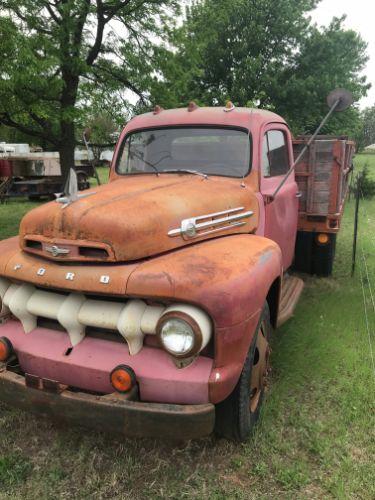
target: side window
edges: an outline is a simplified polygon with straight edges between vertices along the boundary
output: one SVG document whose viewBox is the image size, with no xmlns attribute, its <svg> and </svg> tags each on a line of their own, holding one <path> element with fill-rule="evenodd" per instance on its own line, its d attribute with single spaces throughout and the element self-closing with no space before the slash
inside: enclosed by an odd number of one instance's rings
<svg viewBox="0 0 375 500">
<path fill-rule="evenodd" d="M 289 169 L 289 162 L 288 151 L 285 134 L 279 130 L 271 130 L 266 133 L 263 141 L 262 162 L 263 173 L 264 177 L 270 177 L 284 175 Z"/>
</svg>

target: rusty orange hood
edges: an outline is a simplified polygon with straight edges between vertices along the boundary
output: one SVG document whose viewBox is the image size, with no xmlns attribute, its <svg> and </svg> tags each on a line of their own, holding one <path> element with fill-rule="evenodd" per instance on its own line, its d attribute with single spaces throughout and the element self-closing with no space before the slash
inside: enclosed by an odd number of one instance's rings
<svg viewBox="0 0 375 500">
<path fill-rule="evenodd" d="M 253 191 L 248 187 L 241 186 L 241 180 L 216 177 L 205 178 L 189 175 L 148 175 L 140 175 L 117 179 L 107 185 L 94 188 L 84 192 L 89 195 L 74 202 L 65 208 L 54 200 L 33 210 L 23 218 L 20 228 L 20 244 L 24 250 L 50 259 L 64 261 L 97 261 L 120 262 L 137 260 L 210 238 L 236 233 L 249 233 L 256 229 L 259 217 L 258 201 Z M 204 216 L 233 209 L 240 209 L 229 214 L 239 214 L 250 211 L 254 213 L 228 229 L 225 221 L 200 231 L 193 237 L 182 237 L 177 230 L 172 236 L 167 233 L 179 229 L 184 219 Z M 52 247 L 68 251 L 61 254 L 53 255 Z M 205 223 L 213 218 L 199 219 Z M 224 218 L 216 215 L 215 220 Z"/>
</svg>

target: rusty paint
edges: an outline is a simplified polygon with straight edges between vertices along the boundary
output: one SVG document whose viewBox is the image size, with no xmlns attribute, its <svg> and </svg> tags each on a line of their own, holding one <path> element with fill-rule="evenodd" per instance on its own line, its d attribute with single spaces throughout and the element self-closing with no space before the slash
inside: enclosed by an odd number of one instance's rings
<svg viewBox="0 0 375 500">
<path fill-rule="evenodd" d="M 227 396 L 233 389 L 238 379 L 268 292 L 272 284 L 282 273 L 282 266 L 280 249 L 275 243 L 267 239 L 253 235 L 235 235 L 228 237 L 209 241 L 141 263 L 129 277 L 126 294 L 133 297 L 143 297 L 146 289 L 149 297 L 158 300 L 169 300 L 189 302 L 205 309 L 213 320 L 215 328 L 215 338 L 214 369 L 228 367 L 220 381 L 210 380 L 210 401 L 217 402 Z M 270 253 L 267 262 L 262 262 L 264 253 Z M 172 280 L 166 279 L 164 273 L 157 273 L 162 268 Z"/>
<path fill-rule="evenodd" d="M 330 136 L 318 136 L 311 146 L 309 150 L 296 167 L 296 178 L 302 195 L 298 223 L 298 230 L 304 231 L 336 233 L 339 231 L 349 184 L 349 177 L 352 167 L 352 161 L 355 148 L 355 142 L 342 138 L 337 138 Z M 307 141 L 308 137 L 300 136 L 293 141 L 295 156 L 299 153 Z M 315 201 L 320 198 L 320 202 Z"/>
<path fill-rule="evenodd" d="M 165 174 L 159 176 L 152 174 L 119 176 L 114 169 L 121 144 L 127 133 L 143 128 L 182 125 L 193 125 L 234 126 L 244 128 L 256 138 L 260 129 L 268 123 L 278 122 L 285 126 L 284 120 L 273 113 L 257 110 L 236 109 L 231 113 L 224 113 L 222 108 L 198 108 L 192 114 L 185 110 L 168 110 L 156 114 L 150 113 L 135 118 L 128 123 L 123 132 L 116 149 L 112 166 L 109 185 L 101 186 L 89 191 L 90 196 L 79 200 L 62 210 L 58 203 L 54 202 L 42 206 L 25 215 L 20 228 L 21 247 L 25 248 L 24 237 L 38 237 L 50 243 L 62 241 L 73 244 L 102 245 L 110 249 L 108 262 L 128 262 L 152 256 L 191 244 L 181 237 L 169 238 L 168 231 L 180 226 L 182 219 L 214 213 L 243 206 L 245 211 L 251 211 L 255 214 L 247 220 L 245 225 L 228 230 L 225 234 L 251 233 L 257 230 L 260 217 L 260 208 L 257 196 L 259 189 L 259 161 L 257 147 L 253 147 L 252 171 L 243 180 L 214 176 L 205 179 L 187 175 Z M 196 238 L 193 242 L 200 241 L 221 235 L 217 234 Z M 93 260 L 76 255 L 64 260 Z"/>
<path fill-rule="evenodd" d="M 116 260 L 112 247 L 108 244 L 97 242 L 89 242 L 86 240 L 71 240 L 56 238 L 50 238 L 40 235 L 26 235 L 20 240 L 20 244 L 23 251 L 45 258 L 56 261 L 71 262 L 81 261 L 82 262 L 96 262 L 100 261 L 111 262 L 115 262 Z M 67 250 L 67 254 L 57 255 L 53 255 L 48 249 L 52 246 L 62 247 L 60 248 Z M 40 248 L 31 247 L 27 246 L 29 242 L 36 243 L 40 243 Z M 95 254 L 91 256 L 83 254 L 82 250 L 90 250 Z M 103 251 L 103 257 L 99 256 L 95 251 Z"/>
<path fill-rule="evenodd" d="M 55 244 L 62 242 L 74 246 L 83 245 L 102 246 L 107 249 L 110 255 L 108 261 L 131 261 L 159 254 L 173 249 L 192 244 L 181 237 L 169 238 L 168 231 L 180 226 L 183 219 L 241 207 L 246 211 L 253 211 L 254 215 L 244 220 L 245 224 L 241 227 L 234 227 L 225 234 L 254 232 L 257 228 L 259 215 L 258 201 L 250 189 L 241 189 L 239 180 L 209 177 L 207 180 L 193 176 L 167 174 L 162 176 L 150 175 L 137 175 L 97 188 L 92 196 L 79 200 L 62 210 L 60 205 L 55 202 L 42 206 L 26 215 L 21 224 L 20 232 L 21 246 L 25 248 L 25 238 L 33 239 Z M 73 253 L 71 257 L 60 257 L 60 260 L 89 260 Z M 211 237 L 206 236 L 194 239 L 200 241 Z"/>
<path fill-rule="evenodd" d="M 183 301 L 203 308 L 211 316 L 214 327 L 214 340 L 211 350 L 215 361 L 209 384 L 210 401 L 215 403 L 225 398 L 233 389 L 237 381 L 254 334 L 265 299 L 272 283 L 282 275 L 282 258 L 279 246 L 271 240 L 261 236 L 264 225 L 264 209 L 260 189 L 260 150 L 255 143 L 253 148 L 252 171 L 243 179 L 210 176 L 206 179 L 191 175 L 165 174 L 158 176 L 154 174 L 119 176 L 114 169 L 121 142 L 128 133 L 142 128 L 181 125 L 210 125 L 243 127 L 257 140 L 260 132 L 268 123 L 286 124 L 283 119 L 270 112 L 238 109 L 226 113 L 221 109 L 196 108 L 193 113 L 185 109 L 146 114 L 131 120 L 122 134 L 114 156 L 109 184 L 91 190 L 91 196 L 79 200 L 62 210 L 58 203 L 52 202 L 37 208 L 23 218 L 20 229 L 20 251 L 14 241 L 0 244 L 0 254 L 4 249 L 6 258 L 0 259 L 0 273 L 9 278 L 52 289 L 118 296 L 141 297 L 157 302 Z M 188 241 L 179 236 L 172 238 L 167 235 L 169 231 L 180 226 L 182 219 L 228 210 L 239 207 L 254 213 L 243 226 L 233 228 L 223 234 L 218 233 L 201 237 Z M 66 245 L 72 250 L 80 245 L 102 248 L 108 252 L 108 265 L 92 262 L 87 265 L 73 265 L 70 261 L 84 261 L 75 252 L 72 258 L 60 257 L 43 261 L 44 275 L 37 275 L 41 265 L 40 256 L 24 253 L 25 238 L 35 239 L 43 244 Z M 105 285 L 100 280 L 104 274 L 109 278 Z M 254 234 L 259 228 L 261 220 L 262 228 L 259 236 Z M 67 274 L 74 275 L 73 280 L 66 280 Z M 22 273 L 15 269 L 21 265 Z"/>
<path fill-rule="evenodd" d="M 82 425 L 103 431 L 124 435 L 130 437 L 163 437 L 182 440 L 192 439 L 208 435 L 213 431 L 215 416 L 215 410 L 213 404 L 191 405 L 181 405 L 146 403 L 130 400 L 117 396 L 98 396 L 64 390 L 60 393 L 56 393 L 38 389 L 26 387 L 25 380 L 23 376 L 5 370 L 0 373 L 0 399 L 10 405 L 45 416 L 50 416 L 57 420 Z"/>
<path fill-rule="evenodd" d="M 6 267 L 1 274 L 8 278 L 25 282 L 31 283 L 37 286 L 61 290 L 100 294 L 117 295 L 123 296 L 125 293 L 127 280 L 129 276 L 136 268 L 136 264 L 130 264 L 114 268 L 104 268 L 99 265 L 72 267 L 69 263 L 61 264 L 55 263 L 51 261 L 43 261 L 43 267 L 45 271 L 44 275 L 37 274 L 41 266 L 41 262 L 39 258 L 28 254 L 18 250 L 10 259 Z M 104 272 L 110 277 L 110 283 L 103 283 L 101 279 Z M 68 280 L 67 278 L 68 273 L 74 274 L 74 280 Z M 22 265 L 22 273 L 15 269 L 16 265 Z"/>
</svg>

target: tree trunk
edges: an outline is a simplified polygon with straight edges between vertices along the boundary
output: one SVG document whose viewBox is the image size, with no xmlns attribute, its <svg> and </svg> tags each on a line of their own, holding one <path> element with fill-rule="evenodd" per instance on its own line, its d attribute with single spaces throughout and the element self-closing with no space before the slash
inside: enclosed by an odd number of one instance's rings
<svg viewBox="0 0 375 500">
<path fill-rule="evenodd" d="M 63 185 L 65 186 L 67 180 L 69 175 L 70 169 L 74 167 L 74 162 L 75 144 L 76 144 L 75 137 L 75 124 L 72 122 L 67 122 L 65 121 L 61 123 L 61 140 L 59 148 L 60 159 L 61 171 L 63 178 Z"/>
</svg>

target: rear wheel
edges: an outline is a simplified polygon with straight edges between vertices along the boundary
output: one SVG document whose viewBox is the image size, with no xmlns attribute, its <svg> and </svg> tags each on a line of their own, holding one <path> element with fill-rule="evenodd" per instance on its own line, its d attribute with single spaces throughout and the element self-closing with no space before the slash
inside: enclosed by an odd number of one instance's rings
<svg viewBox="0 0 375 500">
<path fill-rule="evenodd" d="M 270 353 L 269 342 L 271 331 L 270 314 L 267 302 L 263 309 L 258 329 L 255 335 L 250 348 L 239 380 L 234 390 L 228 398 L 216 406 L 216 433 L 222 436 L 238 441 L 244 441 L 250 436 L 258 420 L 265 390 L 269 368 L 269 357 Z"/>
<path fill-rule="evenodd" d="M 85 172 L 79 171 L 77 174 L 78 187 L 79 191 L 85 190 L 90 188 L 89 180 L 88 177 Z"/>
<path fill-rule="evenodd" d="M 297 235 L 295 251 L 295 258 L 293 266 L 295 271 L 320 276 L 330 276 L 332 273 L 335 255 L 336 243 L 336 233 L 322 233 L 316 232 L 298 231 Z M 327 236 L 327 240 L 324 244 L 319 243 L 318 236 L 320 234 Z"/>
</svg>

